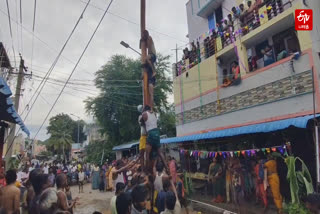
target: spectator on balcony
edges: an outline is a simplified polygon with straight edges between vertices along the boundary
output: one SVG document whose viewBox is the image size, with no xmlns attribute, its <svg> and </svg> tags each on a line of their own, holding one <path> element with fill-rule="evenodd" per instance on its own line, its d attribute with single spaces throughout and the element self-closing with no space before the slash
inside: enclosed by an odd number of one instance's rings
<svg viewBox="0 0 320 214">
<path fill-rule="evenodd" d="M 227 18 L 228 17 L 227 23 L 228 27 L 228 28 L 230 32 L 230 33 L 234 32 L 234 23 L 233 18 L 231 14 L 228 14 Z"/>
<path fill-rule="evenodd" d="M 247 8 L 248 6 L 247 13 L 249 13 L 253 12 L 254 8 L 254 4 L 251 3 L 253 2 L 249 0 L 247 3 Z"/>
<path fill-rule="evenodd" d="M 240 12 L 239 8 L 233 7 L 232 7 L 231 11 L 232 11 L 234 18 L 235 19 L 240 17 Z"/>
<path fill-rule="evenodd" d="M 222 87 L 226 87 L 230 85 L 231 85 L 232 82 L 231 81 L 229 78 L 228 72 L 227 69 L 223 69 L 223 82 Z"/>
<path fill-rule="evenodd" d="M 239 17 L 241 27 L 243 27 L 245 24 L 245 16 L 247 12 L 244 7 L 244 4 L 241 3 L 239 6 L 239 14 L 240 12 Z"/>
<path fill-rule="evenodd" d="M 201 62 L 201 58 L 200 45 L 199 41 L 197 41 L 197 47 L 196 45 L 197 51 L 196 50 L 197 56 L 197 62 L 200 63 Z"/>
<path fill-rule="evenodd" d="M 195 45 L 194 40 L 191 44 L 191 55 L 189 61 L 190 65 L 191 64 L 194 62 L 196 62 L 197 58 L 197 47 Z"/>
<path fill-rule="evenodd" d="M 239 65 L 237 61 L 235 61 L 231 64 L 232 78 L 232 85 L 239 85 L 241 82 L 241 78 L 240 69 Z"/>
<path fill-rule="evenodd" d="M 187 47 L 183 50 L 184 55 L 183 58 L 183 60 L 185 60 L 189 59 L 189 51 Z"/>
<path fill-rule="evenodd" d="M 210 39 L 209 40 L 209 44 L 210 52 L 209 56 L 210 56 L 214 55 L 216 50 L 215 49 L 216 43 L 215 45 L 216 41 L 216 34 L 214 31 L 213 34 L 212 34 Z"/>
<path fill-rule="evenodd" d="M 263 48 L 261 51 L 262 55 L 263 53 L 264 67 L 269 65 L 273 63 L 274 63 L 273 50 L 268 46 L 266 46 L 264 50 Z"/>
<path fill-rule="evenodd" d="M 208 58 L 210 53 L 209 53 L 210 39 L 209 37 L 206 37 L 204 41 L 204 46 L 205 54 L 205 58 Z"/>
</svg>

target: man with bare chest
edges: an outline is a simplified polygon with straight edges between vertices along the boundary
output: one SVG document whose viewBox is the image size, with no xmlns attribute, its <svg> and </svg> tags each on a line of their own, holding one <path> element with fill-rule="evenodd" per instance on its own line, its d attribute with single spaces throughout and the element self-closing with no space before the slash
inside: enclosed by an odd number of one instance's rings
<svg viewBox="0 0 320 214">
<path fill-rule="evenodd" d="M 15 170 L 9 170 L 6 172 L 5 179 L 6 177 L 7 186 L 4 187 L 0 189 L 0 207 L 4 209 L 9 214 L 20 214 L 20 189 L 15 186 L 16 178 L 17 180 L 17 175 Z"/>
</svg>

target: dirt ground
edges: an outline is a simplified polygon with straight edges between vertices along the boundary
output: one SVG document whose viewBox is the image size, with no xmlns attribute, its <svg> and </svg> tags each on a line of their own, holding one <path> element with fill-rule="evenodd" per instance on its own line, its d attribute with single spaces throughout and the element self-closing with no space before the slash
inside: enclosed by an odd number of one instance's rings
<svg viewBox="0 0 320 214">
<path fill-rule="evenodd" d="M 79 204 L 75 207 L 74 212 L 74 214 L 91 214 L 95 211 L 98 211 L 104 214 L 108 214 L 111 213 L 109 210 L 110 205 L 110 201 L 113 195 L 113 193 L 109 192 L 99 192 L 99 190 L 92 190 L 91 188 L 91 184 L 90 183 L 84 185 L 84 193 L 79 193 L 78 186 L 73 186 L 71 187 L 72 195 L 73 198 L 79 197 Z"/>
<path fill-rule="evenodd" d="M 75 186 L 77 185 L 71 187 L 72 195 L 73 199 L 74 199 L 79 196 L 79 201 L 78 199 L 79 204 L 75 207 L 74 212 L 74 214 L 91 214 L 95 211 L 98 211 L 104 214 L 111 214 L 110 210 L 110 201 L 113 195 L 113 193 L 109 192 L 99 192 L 99 190 L 92 190 L 91 188 L 91 184 L 89 183 L 84 185 L 84 193 L 79 193 L 78 186 Z M 188 213 L 193 214 L 197 214 L 197 212 L 193 212 L 191 211 Z M 183 210 L 182 214 L 186 212 Z"/>
</svg>

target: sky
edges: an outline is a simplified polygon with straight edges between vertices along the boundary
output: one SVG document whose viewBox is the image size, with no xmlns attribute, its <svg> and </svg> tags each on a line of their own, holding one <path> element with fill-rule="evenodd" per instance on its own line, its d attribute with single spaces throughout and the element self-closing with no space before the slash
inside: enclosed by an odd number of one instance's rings
<svg viewBox="0 0 320 214">
<path fill-rule="evenodd" d="M 31 110 L 27 105 L 38 86 L 55 59 L 79 17 L 88 0 L 37 0 L 35 27 L 33 33 L 34 0 L 22 0 L 22 25 L 20 25 L 20 0 L 8 0 L 11 19 L 12 38 L 10 32 L 6 1 L 0 1 L 0 41 L 4 43 L 13 67 L 19 66 L 19 60 L 18 53 L 21 53 L 26 65 L 33 75 L 31 79 L 25 78 L 23 85 L 23 90 L 19 108 L 19 112 L 24 119 L 27 112 L 31 111 L 24 122 L 29 129 L 33 138 L 44 120 L 51 106 L 57 97 L 64 83 L 70 74 L 108 4 L 111 0 L 92 0 L 72 37 L 66 47 L 52 73 L 49 80 Z M 68 85 L 49 117 L 62 113 L 73 114 L 90 123 L 93 118 L 85 112 L 84 100 L 99 93 L 93 82 L 95 72 L 100 69 L 102 65 L 106 64 L 112 55 L 121 54 L 133 58 L 139 57 L 136 53 L 120 45 L 120 41 L 126 41 L 130 46 L 139 50 L 140 28 L 140 0 L 114 0 L 106 16 L 71 79 L 72 84 Z M 175 50 L 176 44 L 183 45 L 188 41 L 186 37 L 187 33 L 186 0 L 147 0 L 146 17 L 146 24 L 153 39 L 158 52 L 171 56 L 171 62 L 175 62 Z M 47 120 L 36 139 L 44 140 L 48 138 L 46 131 Z M 8 82 L 13 92 L 16 84 L 16 76 L 14 74 Z M 76 116 L 70 116 L 76 120 Z"/>
</svg>

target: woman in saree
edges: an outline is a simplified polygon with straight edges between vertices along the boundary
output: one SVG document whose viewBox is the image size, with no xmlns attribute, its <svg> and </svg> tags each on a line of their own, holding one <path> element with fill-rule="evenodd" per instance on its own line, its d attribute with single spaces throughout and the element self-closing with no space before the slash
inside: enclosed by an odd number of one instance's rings
<svg viewBox="0 0 320 214">
<path fill-rule="evenodd" d="M 93 190 L 98 189 L 99 189 L 99 171 L 100 171 L 98 166 L 96 164 L 93 168 L 92 179 L 92 188 Z"/>
<path fill-rule="evenodd" d="M 219 162 L 217 158 L 214 158 L 212 163 L 210 164 L 209 168 L 208 181 L 212 183 L 213 193 L 213 202 L 217 203 L 221 203 L 224 201 L 223 196 L 224 188 L 224 184 L 223 171 L 221 163 Z"/>
<path fill-rule="evenodd" d="M 276 162 L 271 155 L 268 156 L 268 160 L 264 165 L 264 166 L 267 170 L 268 181 L 272 194 L 274 202 L 277 208 L 279 213 L 283 212 L 282 211 L 282 196 L 280 192 L 280 182 L 279 177 L 277 171 L 277 164 Z"/>
</svg>

